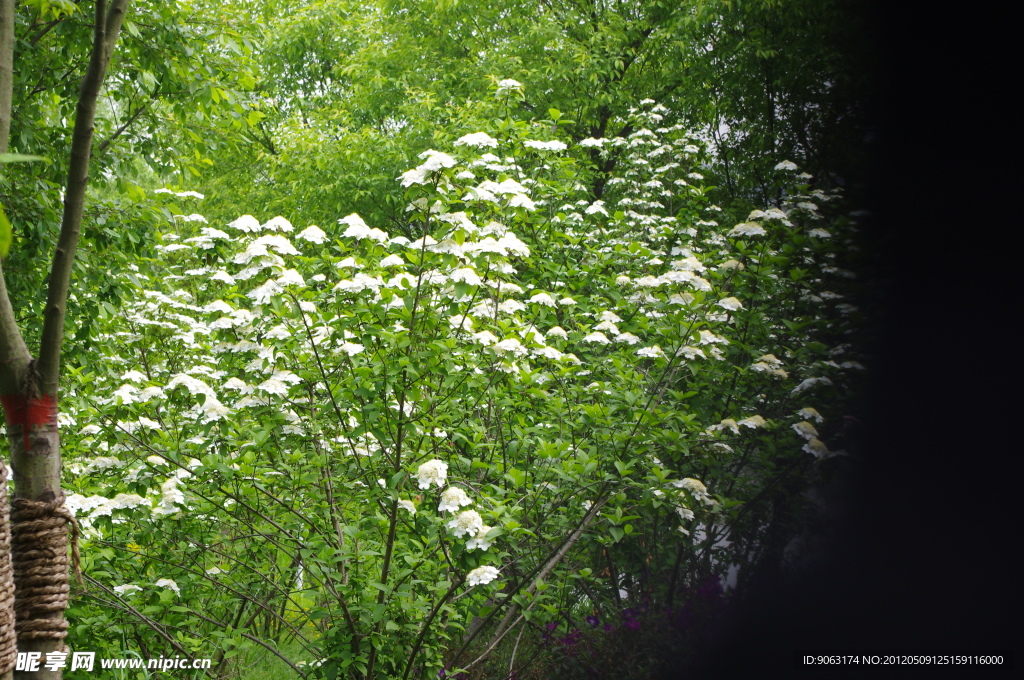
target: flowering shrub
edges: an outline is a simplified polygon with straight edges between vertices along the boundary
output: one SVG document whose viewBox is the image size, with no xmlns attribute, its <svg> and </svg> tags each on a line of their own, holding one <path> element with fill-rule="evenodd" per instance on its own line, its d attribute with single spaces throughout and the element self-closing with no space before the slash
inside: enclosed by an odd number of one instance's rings
<svg viewBox="0 0 1024 680">
<path fill-rule="evenodd" d="M 108 624 L 75 627 L 78 647 L 113 646 L 131 620 L 145 645 L 213 655 L 223 671 L 232 657 L 257 645 L 278 655 L 302 677 L 435 677 L 440 669 L 472 668 L 525 627 L 627 606 L 642 599 L 668 598 L 698 576 L 687 564 L 724 566 L 740 552 L 721 538 L 732 528 L 765 521 L 768 511 L 756 504 L 785 465 L 807 471 L 835 454 L 821 425 L 835 392 L 861 365 L 844 359 L 845 308 L 835 303 L 845 273 L 829 263 L 846 222 L 828 223 L 794 170 L 791 198 L 779 207 L 753 211 L 735 226 L 709 200 L 700 170 L 710 159 L 679 125 L 662 126 L 667 110 L 645 100 L 621 137 L 585 140 L 571 148 L 553 136 L 551 122 L 500 121 L 495 129 L 462 135 L 447 152 L 428 149 L 400 179 L 409 204 L 399 225 L 368 225 L 357 215 L 300 230 L 281 216 L 262 222 L 249 215 L 212 227 L 199 214 L 176 220 L 161 236 L 156 261 L 137 263 L 135 292 L 120 314 L 107 314 L 94 344 L 104 359 L 71 372 L 63 404 L 74 491 L 68 501 L 85 530 L 84 560 L 91 588 L 69 614 L 77 621 Z M 522 86 L 502 80 L 498 96 L 513 99 Z M 596 199 L 584 186 L 597 181 L 604 189 Z"/>
</svg>

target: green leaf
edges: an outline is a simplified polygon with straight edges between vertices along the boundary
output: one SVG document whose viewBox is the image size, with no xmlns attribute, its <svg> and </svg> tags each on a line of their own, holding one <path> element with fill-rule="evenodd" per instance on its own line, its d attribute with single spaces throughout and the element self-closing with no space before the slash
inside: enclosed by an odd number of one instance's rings
<svg viewBox="0 0 1024 680">
<path fill-rule="evenodd" d="M 0 155 L 0 163 L 25 162 L 29 162 L 42 161 L 46 160 L 44 157 L 40 156 L 12 153 L 4 153 Z"/>
<path fill-rule="evenodd" d="M 0 258 L 6 258 L 13 240 L 13 234 L 11 225 L 3 209 L 3 205 L 0 205 Z"/>
</svg>

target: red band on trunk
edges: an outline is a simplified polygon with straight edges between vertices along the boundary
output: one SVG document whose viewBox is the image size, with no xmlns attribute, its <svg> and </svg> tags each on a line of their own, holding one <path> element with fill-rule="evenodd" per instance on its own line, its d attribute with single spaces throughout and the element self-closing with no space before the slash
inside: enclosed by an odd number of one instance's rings
<svg viewBox="0 0 1024 680">
<path fill-rule="evenodd" d="M 1 395 L 0 400 L 8 426 L 22 425 L 26 451 L 28 450 L 30 445 L 29 438 L 30 426 L 37 425 L 57 425 L 57 402 L 52 396 L 46 395 L 37 398 L 31 399 L 19 394 Z"/>
</svg>

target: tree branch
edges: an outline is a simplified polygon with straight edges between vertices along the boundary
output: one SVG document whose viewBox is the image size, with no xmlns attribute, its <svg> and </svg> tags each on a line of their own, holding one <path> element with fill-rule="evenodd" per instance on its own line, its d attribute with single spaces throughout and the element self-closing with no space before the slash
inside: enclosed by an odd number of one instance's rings
<svg viewBox="0 0 1024 680">
<path fill-rule="evenodd" d="M 109 136 L 99 144 L 96 153 L 98 155 L 104 153 L 111 144 L 146 110 L 151 102 L 147 101 L 136 109 L 121 126 L 120 126 Z"/>
<path fill-rule="evenodd" d="M 108 9 L 106 0 L 97 0 L 94 39 L 89 65 L 80 90 L 72 142 L 61 229 L 51 270 L 39 355 L 40 382 L 43 394 L 56 395 L 58 390 L 60 359 L 63 341 L 66 306 L 74 257 L 79 240 L 88 176 L 97 100 L 129 0 L 112 0 Z"/>
</svg>

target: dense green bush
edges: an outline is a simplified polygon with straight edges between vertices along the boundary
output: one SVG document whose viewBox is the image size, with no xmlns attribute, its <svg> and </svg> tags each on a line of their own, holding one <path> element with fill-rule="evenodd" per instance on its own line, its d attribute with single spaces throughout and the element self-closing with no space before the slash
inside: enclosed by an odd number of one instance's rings
<svg viewBox="0 0 1024 680">
<path fill-rule="evenodd" d="M 387 231 L 352 214 L 330 225 L 300 227 L 281 217 L 210 225 L 200 214 L 177 216 L 157 237 L 156 257 L 137 260 L 120 311 L 103 303 L 89 331 L 95 359 L 69 370 L 62 405 L 70 499 L 84 530 L 83 549 L 88 585 L 69 612 L 72 648 L 211 656 L 221 677 L 238 671 L 257 649 L 279 656 L 300 677 L 431 677 L 461 668 L 495 677 L 498 658 L 509 674 L 528 659 L 514 649 L 543 649 L 545 633 L 618 655 L 617 644 L 588 622 L 613 623 L 627 636 L 639 619 L 668 622 L 710 576 L 754 564 L 779 530 L 800 526 L 800 487 L 832 465 L 840 401 L 860 371 L 850 330 L 858 311 L 842 300 L 851 276 L 836 261 L 855 229 L 791 162 L 775 167 L 786 196 L 779 205 L 732 217 L 709 201 L 706 149 L 650 99 L 632 109 L 628 136 L 563 142 L 557 110 L 529 123 L 511 116 L 523 86 L 507 79 L 496 84 L 486 132 L 469 131 L 445 151 L 427 150 L 399 180 L 406 191 L 403 223 Z M 606 190 L 596 201 L 586 187 L 600 175 Z M 550 655 L 536 669 L 575 657 Z"/>
</svg>

